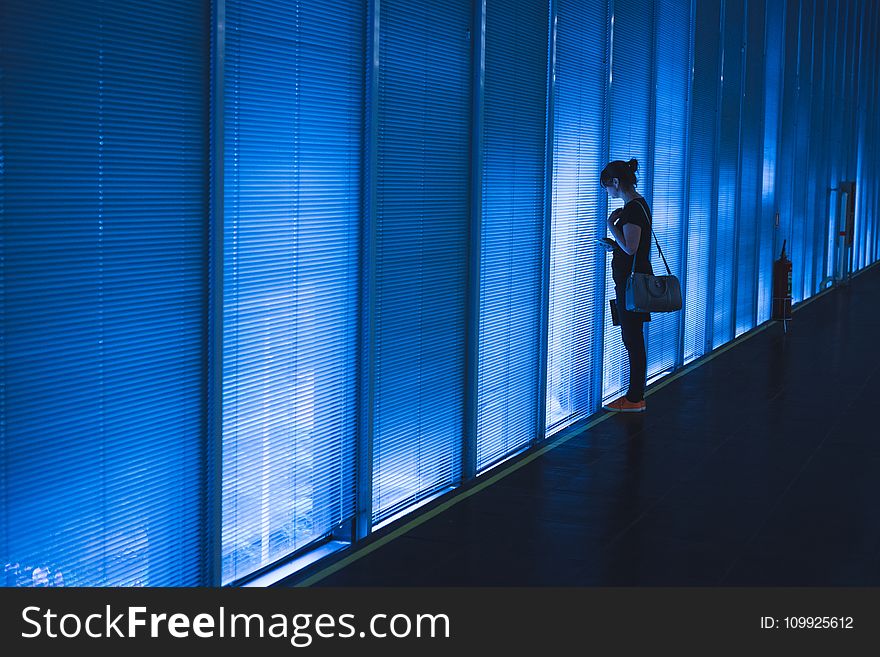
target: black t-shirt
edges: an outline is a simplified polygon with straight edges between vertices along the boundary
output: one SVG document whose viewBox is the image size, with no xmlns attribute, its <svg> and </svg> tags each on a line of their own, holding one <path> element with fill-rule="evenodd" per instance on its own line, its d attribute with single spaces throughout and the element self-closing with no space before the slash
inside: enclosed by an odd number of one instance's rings
<svg viewBox="0 0 880 657">
<path fill-rule="evenodd" d="M 651 213 L 646 200 L 642 196 L 628 202 L 623 207 L 616 223 L 622 230 L 624 225 L 629 223 L 637 225 L 642 229 L 636 253 L 632 256 L 627 254 L 620 246 L 615 243 L 612 260 L 612 274 L 616 287 L 623 287 L 632 269 L 634 256 L 636 260 L 635 272 L 653 274 L 650 258 L 650 248 L 652 239 L 650 223 L 651 219 Z"/>
</svg>

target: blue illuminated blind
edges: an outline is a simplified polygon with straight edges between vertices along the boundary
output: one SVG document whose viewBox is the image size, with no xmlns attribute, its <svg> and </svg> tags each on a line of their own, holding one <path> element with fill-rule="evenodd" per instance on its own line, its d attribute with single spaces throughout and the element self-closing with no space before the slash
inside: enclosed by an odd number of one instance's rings
<svg viewBox="0 0 880 657">
<path fill-rule="evenodd" d="M 845 141 L 847 145 L 846 154 L 846 180 L 855 181 L 858 176 L 857 166 L 858 150 L 858 130 L 859 108 L 857 95 L 861 28 L 863 24 L 859 17 L 860 3 L 854 2 L 846 2 L 845 6 L 848 10 L 848 21 L 847 60 L 844 91 L 846 100 L 846 115 L 847 137 Z"/>
<path fill-rule="evenodd" d="M 209 529 L 205 517 L 207 277 L 208 4 L 164 1 L 111 3 L 4 0 L 0 14 L 0 111 L 2 186 L 0 197 L 2 276 L 0 280 L 2 360 L 0 450 L 3 466 L 0 559 L 8 586 L 192 586 L 208 584 Z"/>
<path fill-rule="evenodd" d="M 813 245 L 811 237 L 814 218 L 809 211 L 807 203 L 809 192 L 809 174 L 813 148 L 812 129 L 812 112 L 814 40 L 814 0 L 802 0 L 799 25 L 798 90 L 797 96 L 796 141 L 794 148 L 795 166 L 793 172 L 792 208 L 789 246 L 793 264 L 792 301 L 796 303 L 810 296 L 811 292 L 807 285 L 810 275 L 813 252 Z"/>
<path fill-rule="evenodd" d="M 737 232 L 740 120 L 743 91 L 742 50 L 743 46 L 744 0 L 724 0 L 723 43 L 721 85 L 721 118 L 719 135 L 717 172 L 718 178 L 716 220 L 714 234 L 714 282 L 712 336 L 713 347 L 717 347 L 733 339 L 735 312 L 735 288 L 739 271 L 737 265 Z"/>
<path fill-rule="evenodd" d="M 873 11 L 873 25 L 869 32 L 872 40 L 872 46 L 865 52 L 873 53 L 873 57 L 868 60 L 867 65 L 870 71 L 869 93 L 870 107 L 868 114 L 873 119 L 870 125 L 869 144 L 873 147 L 869 148 L 870 158 L 870 172 L 869 179 L 871 187 L 871 197 L 869 226 L 867 238 L 868 254 L 867 265 L 876 262 L 878 255 L 878 236 L 880 232 L 878 224 L 878 208 L 880 188 L 880 170 L 878 170 L 878 152 L 877 143 L 880 124 L 880 108 L 878 108 L 878 95 L 880 95 L 880 85 L 878 85 L 878 68 L 880 68 L 880 58 L 878 54 L 880 38 L 877 33 L 880 28 L 880 11 Z"/>
<path fill-rule="evenodd" d="M 651 202 L 650 177 L 651 163 L 648 159 L 652 87 L 653 17 L 653 0 L 633 0 L 623 5 L 617 5 L 612 19 L 610 99 L 610 150 L 608 159 L 627 161 L 634 157 L 639 161 L 638 190 Z M 629 377 L 628 358 L 622 342 L 620 328 L 613 325 L 610 314 L 606 309 L 604 314 L 605 330 L 602 400 L 619 397 L 626 389 Z M 609 300 L 615 297 L 614 282 L 611 275 L 609 256 L 606 266 L 606 308 Z M 608 212 L 622 206 L 622 200 L 617 199 L 609 201 Z M 607 228 L 603 223 L 601 235 L 607 234 Z M 657 248 L 652 243 L 651 252 Z"/>
<path fill-rule="evenodd" d="M 870 265 L 875 259 L 877 202 L 877 155 L 876 148 L 871 147 L 876 141 L 877 111 L 876 60 L 877 44 L 877 19 L 879 11 L 869 13 L 867 22 L 866 35 L 868 42 L 865 49 L 866 54 L 871 53 L 866 59 L 865 65 L 866 75 L 866 91 L 867 103 L 866 114 L 867 118 L 866 133 L 866 171 L 867 195 L 865 228 L 863 240 L 863 256 L 864 266 Z"/>
<path fill-rule="evenodd" d="M 856 184 L 857 201 L 855 231 L 853 247 L 853 270 L 858 271 L 866 266 L 866 243 L 871 211 L 870 191 L 873 184 L 870 168 L 872 152 L 868 142 L 872 117 L 869 113 L 871 102 L 869 81 L 870 77 L 870 69 L 867 65 L 867 53 L 872 52 L 873 36 L 870 29 L 869 15 L 876 13 L 867 11 L 871 5 L 860 2 L 858 11 L 859 15 L 859 51 L 861 60 L 859 65 L 857 97 L 858 107 L 858 133 L 857 140 L 858 146 Z"/>
<path fill-rule="evenodd" d="M 876 77 L 877 73 L 876 54 L 878 49 L 877 24 L 877 16 L 880 12 L 876 11 L 868 13 L 866 37 L 868 41 L 865 52 L 875 54 L 866 58 L 865 66 L 866 72 L 867 121 L 866 130 L 866 176 L 867 196 L 868 200 L 866 206 L 866 226 L 863 238 L 863 266 L 868 266 L 874 261 L 875 255 L 876 218 L 877 198 L 876 194 L 877 186 L 877 149 L 872 146 L 876 144 L 877 108 L 877 96 Z"/>
<path fill-rule="evenodd" d="M 825 43 L 826 54 L 825 58 L 826 66 L 824 90 L 825 134 L 825 144 L 826 168 L 823 182 L 827 196 L 822 210 L 824 217 L 824 238 L 826 251 L 822 275 L 827 279 L 834 272 L 837 229 L 835 219 L 835 205 L 839 199 L 837 192 L 830 189 L 836 187 L 839 179 L 839 166 L 840 144 L 835 142 L 835 135 L 839 134 L 840 126 L 840 98 L 838 94 L 840 73 L 842 66 L 842 59 L 839 44 L 842 37 L 838 33 L 842 28 L 842 13 L 834 4 L 832 0 L 828 0 L 827 29 Z"/>
<path fill-rule="evenodd" d="M 258 3 L 229 0 L 227 4 L 227 47 L 225 55 L 225 170 L 223 426 L 223 580 L 228 583 L 324 537 L 354 512 L 355 392 L 358 303 L 358 256 L 361 209 L 360 176 L 363 115 L 365 18 L 363 4 L 354 0 L 316 3 L 266 1 Z"/>
<path fill-rule="evenodd" d="M 606 253 L 594 245 L 594 240 L 605 234 L 605 193 L 598 183 L 603 165 L 604 112 L 607 75 L 606 68 L 607 3 L 600 0 L 559 0 L 554 111 L 554 140 L 550 274 L 547 401 L 546 420 L 550 431 L 595 411 L 601 402 L 597 383 L 602 360 L 597 348 L 601 343 L 602 320 L 607 310 L 602 292 L 602 277 L 606 263 Z"/>
<path fill-rule="evenodd" d="M 740 200 L 737 231 L 737 256 L 735 264 L 737 271 L 735 296 L 736 300 L 735 337 L 756 326 L 756 314 L 758 274 L 758 230 L 762 212 L 762 170 L 764 79 L 764 46 L 765 0 L 748 0 L 746 7 L 746 60 L 741 121 L 741 155 Z"/>
<path fill-rule="evenodd" d="M 865 150 L 864 145 L 865 99 L 864 78 L 865 74 L 861 60 L 861 53 L 865 45 L 866 38 L 865 29 L 865 9 L 863 3 L 859 3 L 853 8 L 856 19 L 854 38 L 856 58 L 853 88 L 852 106 L 855 112 L 854 117 L 854 150 L 850 155 L 854 173 L 851 179 L 856 182 L 855 221 L 852 249 L 852 270 L 857 271 L 860 266 L 860 249 L 862 225 L 865 210 L 864 205 L 865 184 L 864 167 Z"/>
<path fill-rule="evenodd" d="M 830 81 L 830 72 L 827 66 L 833 55 L 829 38 L 829 34 L 833 26 L 833 18 L 828 12 L 828 0 L 819 0 L 816 4 L 813 69 L 815 79 L 812 97 L 812 126 L 811 163 L 808 193 L 808 213 L 812 218 L 810 238 L 812 246 L 812 255 L 809 272 L 805 279 L 805 284 L 809 289 L 811 294 L 818 292 L 825 274 L 827 255 L 827 214 L 826 201 L 828 197 L 828 153 L 829 149 L 828 136 L 830 128 L 828 120 L 828 108 Z"/>
<path fill-rule="evenodd" d="M 768 2 L 766 6 L 766 15 L 764 71 L 763 149 L 761 163 L 761 219 L 758 231 L 758 288 L 757 324 L 762 323 L 770 318 L 772 287 L 772 264 L 776 256 L 776 235 L 775 220 L 777 205 L 777 171 L 778 143 L 782 104 L 782 88 L 784 33 L 784 3 Z"/>
<path fill-rule="evenodd" d="M 656 85 L 652 206 L 654 228 L 668 263 L 673 273 L 682 278 L 685 216 L 686 154 L 687 114 L 690 68 L 691 0 L 660 0 L 655 4 L 656 12 L 655 68 Z M 655 314 L 647 325 L 648 377 L 671 370 L 675 366 L 679 347 L 680 327 L 682 312 Z M 665 267 L 655 247 L 651 252 L 654 271 L 665 274 Z"/>
<path fill-rule="evenodd" d="M 531 442 L 537 428 L 539 339 L 543 249 L 548 30 L 548 3 L 537 3 L 526 0 L 491 0 L 487 1 L 482 196 L 483 207 L 481 247 L 477 469 L 481 469 Z"/>
<path fill-rule="evenodd" d="M 720 31 L 720 0 L 699 0 L 696 4 L 696 16 L 692 92 L 692 112 L 689 149 L 689 201 L 686 281 L 684 287 L 684 363 L 703 355 L 706 349 L 707 329 L 707 309 L 709 298 L 709 280 L 711 228 L 714 214 L 714 160 L 716 149 L 718 98 L 720 79 L 719 61 Z"/>
<path fill-rule="evenodd" d="M 847 43 L 844 75 L 845 121 L 844 180 L 858 182 L 858 134 L 859 108 L 857 94 L 860 42 L 860 32 L 862 28 L 862 22 L 859 15 L 860 9 L 860 3 L 854 2 L 845 2 L 844 7 L 847 13 Z"/>
<path fill-rule="evenodd" d="M 877 32 L 879 11 L 874 11 L 872 19 L 873 24 L 869 31 L 870 47 L 866 49 L 866 53 L 874 53 L 874 57 L 869 57 L 866 66 L 870 72 L 868 82 L 868 89 L 869 107 L 868 111 L 869 121 L 867 140 L 868 144 L 869 170 L 868 181 L 869 189 L 868 224 L 865 238 L 866 250 L 866 266 L 872 264 L 877 256 L 876 250 L 878 189 L 877 148 L 873 146 L 877 143 L 878 107 L 877 98 L 878 94 L 877 81 L 877 61 L 878 39 Z"/>
<path fill-rule="evenodd" d="M 381 4 L 375 306 L 376 343 L 373 496 L 373 517 L 377 522 L 455 482 L 460 476 L 464 369 L 465 297 L 469 204 L 471 76 L 470 3 L 460 0 L 443 3 L 412 3 L 405 0 L 390 0 Z"/>
<path fill-rule="evenodd" d="M 824 273 L 827 278 L 833 276 L 837 265 L 838 232 L 837 221 L 837 208 L 841 200 L 840 194 L 836 189 L 841 178 L 840 148 L 843 128 L 842 112 L 844 107 L 841 101 L 844 59 L 843 48 L 845 44 L 845 9 L 836 7 L 828 15 L 829 64 L 825 83 L 826 125 L 826 138 L 830 143 L 826 144 L 828 155 L 828 176 L 826 180 L 828 189 L 827 206 L 825 210 L 827 224 L 826 229 L 826 247 L 828 254 L 826 259 Z"/>
<path fill-rule="evenodd" d="M 796 146 L 798 135 L 798 113 L 797 108 L 798 86 L 798 66 L 800 51 L 799 4 L 790 0 L 786 5 L 784 20 L 784 78 L 781 110 L 782 118 L 778 159 L 778 171 L 779 183 L 777 191 L 778 201 L 779 221 L 773 257 L 777 259 L 784 239 L 789 259 L 794 252 L 794 245 L 792 234 L 796 209 L 795 202 L 797 173 Z M 803 262 L 793 262 L 792 270 L 793 286 Z"/>
</svg>

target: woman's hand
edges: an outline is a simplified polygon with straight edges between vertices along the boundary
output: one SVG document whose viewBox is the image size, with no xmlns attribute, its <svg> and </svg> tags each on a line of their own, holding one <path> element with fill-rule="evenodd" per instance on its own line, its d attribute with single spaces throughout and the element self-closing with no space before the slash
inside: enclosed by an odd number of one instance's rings
<svg viewBox="0 0 880 657">
<path fill-rule="evenodd" d="M 613 226 L 622 211 L 622 208 L 618 208 L 613 210 L 607 219 L 607 223 L 609 226 Z"/>
</svg>

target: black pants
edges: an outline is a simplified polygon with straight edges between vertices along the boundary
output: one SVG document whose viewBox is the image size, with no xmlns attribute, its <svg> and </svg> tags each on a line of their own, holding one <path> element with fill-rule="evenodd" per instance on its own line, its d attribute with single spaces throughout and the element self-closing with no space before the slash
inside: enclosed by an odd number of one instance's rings
<svg viewBox="0 0 880 657">
<path fill-rule="evenodd" d="M 627 311 L 622 301 L 624 296 L 620 295 L 621 302 L 617 308 L 624 346 L 628 354 L 629 364 L 629 385 L 626 397 L 629 401 L 634 402 L 643 401 L 645 392 L 647 369 L 647 360 L 644 335 L 644 328 L 645 314 Z"/>
</svg>

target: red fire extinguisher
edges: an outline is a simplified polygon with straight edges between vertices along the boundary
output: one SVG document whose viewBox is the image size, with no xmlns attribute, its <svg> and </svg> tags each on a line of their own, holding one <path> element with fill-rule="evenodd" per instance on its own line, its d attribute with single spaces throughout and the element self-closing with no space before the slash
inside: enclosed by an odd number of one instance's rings
<svg viewBox="0 0 880 657">
<path fill-rule="evenodd" d="M 779 259 L 774 262 L 772 286 L 773 293 L 772 298 L 772 308 L 771 319 L 787 321 L 791 319 L 792 279 L 792 263 L 786 256 L 785 247 L 786 241 L 784 241 Z"/>
</svg>

